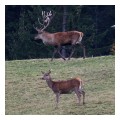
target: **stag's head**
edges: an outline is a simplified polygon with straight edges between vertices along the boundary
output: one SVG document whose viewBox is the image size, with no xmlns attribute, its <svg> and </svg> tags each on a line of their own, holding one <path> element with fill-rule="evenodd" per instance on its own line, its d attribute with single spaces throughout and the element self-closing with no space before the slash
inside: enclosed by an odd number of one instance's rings
<svg viewBox="0 0 120 120">
<path fill-rule="evenodd" d="M 42 79 L 45 80 L 50 80 L 51 78 L 50 74 L 51 72 L 49 69 L 49 71 L 45 73 L 46 72 L 42 72 L 43 75 Z"/>
<path fill-rule="evenodd" d="M 51 11 L 47 12 L 46 11 L 42 11 L 42 22 L 41 24 L 39 17 L 38 19 L 38 23 L 39 23 L 41 27 L 40 28 L 36 27 L 33 25 L 34 29 L 38 32 L 38 34 L 36 37 L 35 35 L 35 39 L 39 39 L 37 38 L 41 35 L 39 34 L 42 34 L 47 27 L 48 27 L 54 15 L 54 12 L 53 15 Z"/>
</svg>

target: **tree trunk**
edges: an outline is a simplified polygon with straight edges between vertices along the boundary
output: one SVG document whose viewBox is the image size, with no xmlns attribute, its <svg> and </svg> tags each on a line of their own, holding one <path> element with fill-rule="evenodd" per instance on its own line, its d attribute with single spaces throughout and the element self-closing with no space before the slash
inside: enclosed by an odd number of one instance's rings
<svg viewBox="0 0 120 120">
<path fill-rule="evenodd" d="M 98 9 L 96 5 L 95 10 L 95 36 L 99 35 L 98 34 Z M 97 41 L 96 38 L 98 37 L 95 37 L 95 49 L 97 49 Z"/>
<path fill-rule="evenodd" d="M 63 17 L 62 30 L 64 33 L 66 30 L 66 24 L 67 12 L 67 6 L 64 5 L 63 8 Z M 63 56 L 66 57 L 66 53 L 65 46 L 62 46 L 62 51 L 61 51 Z"/>
</svg>

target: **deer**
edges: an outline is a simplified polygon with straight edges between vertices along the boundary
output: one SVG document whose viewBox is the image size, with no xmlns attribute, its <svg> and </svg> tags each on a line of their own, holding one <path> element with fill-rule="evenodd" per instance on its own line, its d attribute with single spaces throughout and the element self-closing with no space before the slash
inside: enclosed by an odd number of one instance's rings
<svg viewBox="0 0 120 120">
<path fill-rule="evenodd" d="M 35 41 L 38 40 L 42 40 L 43 43 L 48 46 L 52 46 L 54 47 L 54 51 L 52 56 L 51 61 L 53 61 L 55 54 L 58 53 L 62 58 L 62 59 L 66 60 L 66 59 L 60 52 L 61 46 L 63 46 L 70 45 L 72 49 L 69 57 L 68 58 L 69 61 L 72 56 L 75 50 L 75 45 L 80 45 L 82 47 L 83 51 L 83 58 L 85 58 L 85 47 L 82 43 L 82 39 L 84 34 L 82 33 L 84 32 L 74 31 L 61 32 L 51 33 L 45 31 L 45 30 L 49 25 L 51 21 L 55 15 L 55 13 L 53 13 L 50 11 L 51 12 L 42 11 L 42 18 L 43 23 L 41 23 L 39 17 L 38 19 L 38 23 L 39 23 L 41 27 L 40 28 L 36 27 L 33 24 L 34 29 L 39 33 L 34 37 Z"/>
<path fill-rule="evenodd" d="M 79 104 L 80 105 L 81 94 L 82 96 L 83 94 L 83 104 L 85 104 L 85 91 L 83 89 L 83 82 L 79 77 L 73 78 L 66 80 L 53 81 L 50 74 L 51 73 L 50 69 L 48 72 L 45 72 L 41 71 L 43 75 L 44 76 L 40 79 L 46 80 L 48 87 L 52 89 L 52 90 L 56 96 L 56 108 L 58 108 L 59 98 L 61 94 L 68 94 L 73 92 L 74 91 L 77 96 Z"/>
</svg>

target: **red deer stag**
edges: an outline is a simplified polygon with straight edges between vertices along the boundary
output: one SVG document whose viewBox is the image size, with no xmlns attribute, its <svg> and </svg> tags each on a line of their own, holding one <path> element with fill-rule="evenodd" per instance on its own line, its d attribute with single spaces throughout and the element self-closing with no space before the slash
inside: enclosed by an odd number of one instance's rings
<svg viewBox="0 0 120 120">
<path fill-rule="evenodd" d="M 42 79 L 46 80 L 47 84 L 48 84 L 49 88 L 51 88 L 53 92 L 54 92 L 56 96 L 56 100 L 57 104 L 56 105 L 56 109 L 58 106 L 59 98 L 60 94 L 68 94 L 74 91 L 75 92 L 77 96 L 79 101 L 79 106 L 80 104 L 81 93 L 83 96 L 83 104 L 85 104 L 85 93 L 83 89 L 83 81 L 79 78 L 72 78 L 68 80 L 64 81 L 65 80 L 61 81 L 52 81 L 52 79 L 50 75 L 51 71 L 49 70 L 50 71 L 46 73 L 42 72 L 43 76 Z"/>
<path fill-rule="evenodd" d="M 72 46 L 72 50 L 70 55 L 68 59 L 69 61 L 72 56 L 75 50 L 75 46 L 76 44 L 80 44 L 80 45 L 83 49 L 83 56 L 84 54 L 83 58 L 85 58 L 85 46 L 82 45 L 81 40 L 82 42 L 83 33 L 78 31 L 73 31 L 63 32 L 49 33 L 44 31 L 48 26 L 50 24 L 52 17 L 53 19 L 54 14 L 51 13 L 51 11 L 46 13 L 47 12 L 43 11 L 42 12 L 43 23 L 40 22 L 39 17 L 38 20 L 39 24 L 43 27 L 39 28 L 38 28 L 34 26 L 35 30 L 39 33 L 35 36 L 35 40 L 41 39 L 45 45 L 47 45 L 54 46 L 54 50 L 51 61 L 52 61 L 56 53 L 60 53 L 58 54 L 65 60 L 66 60 L 64 56 L 62 56 L 62 53 L 61 55 L 60 50 L 61 46 L 66 45 L 70 45 Z"/>
</svg>

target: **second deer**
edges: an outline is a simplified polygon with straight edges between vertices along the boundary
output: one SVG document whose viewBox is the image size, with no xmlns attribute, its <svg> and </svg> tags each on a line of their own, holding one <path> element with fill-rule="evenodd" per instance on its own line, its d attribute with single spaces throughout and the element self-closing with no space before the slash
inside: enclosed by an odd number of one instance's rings
<svg viewBox="0 0 120 120">
<path fill-rule="evenodd" d="M 57 109 L 58 105 L 60 94 L 67 94 L 72 92 L 73 90 L 76 94 L 79 102 L 79 106 L 80 104 L 81 95 L 83 95 L 83 104 L 85 104 L 85 91 L 83 89 L 83 81 L 79 78 L 74 78 L 64 81 L 65 80 L 61 81 L 53 81 L 50 75 L 51 71 L 49 70 L 50 71 L 45 73 L 43 72 L 42 71 L 43 75 L 42 79 L 46 80 L 47 83 L 49 87 L 49 89 L 50 87 L 55 94 L 56 96 L 56 107 Z"/>
<path fill-rule="evenodd" d="M 35 36 L 35 40 L 41 39 L 45 45 L 47 45 L 54 46 L 54 50 L 51 61 L 53 60 L 55 54 L 58 53 L 59 53 L 60 56 L 65 60 L 66 60 L 64 56 L 60 53 L 61 46 L 66 45 L 71 45 L 72 50 L 70 55 L 68 59 L 69 61 L 72 56 L 75 50 L 75 45 L 79 44 L 82 47 L 83 51 L 83 58 L 85 58 L 85 46 L 82 44 L 83 32 L 76 31 L 72 31 L 62 32 L 51 33 L 44 31 L 49 25 L 51 21 L 52 17 L 53 19 L 54 14 L 51 13 L 51 11 L 46 13 L 47 12 L 43 11 L 42 12 L 43 23 L 41 23 L 38 17 L 38 21 L 40 25 L 41 26 L 43 27 L 39 28 L 38 28 L 34 26 L 35 30 L 39 33 Z"/>
</svg>

